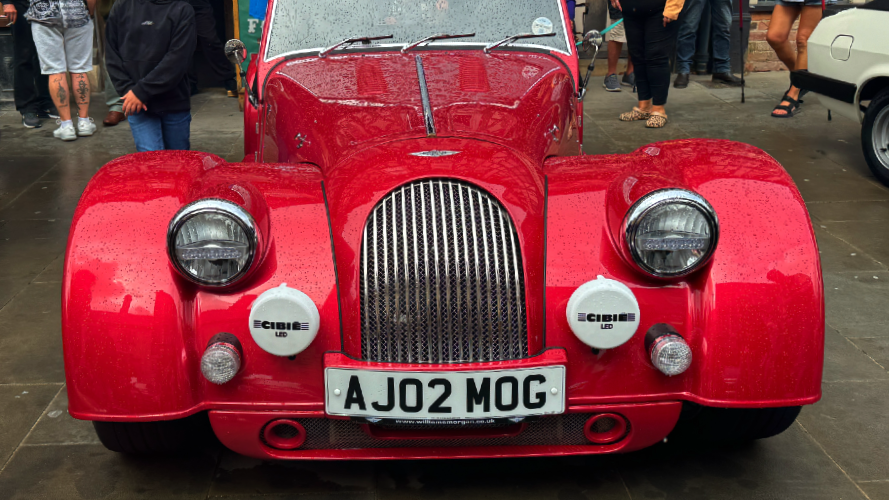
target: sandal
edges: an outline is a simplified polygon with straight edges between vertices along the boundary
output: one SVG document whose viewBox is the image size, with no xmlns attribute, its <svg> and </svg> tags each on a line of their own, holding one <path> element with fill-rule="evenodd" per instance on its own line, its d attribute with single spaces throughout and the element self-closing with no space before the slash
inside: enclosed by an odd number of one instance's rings
<svg viewBox="0 0 889 500">
<path fill-rule="evenodd" d="M 648 119 L 646 123 L 646 128 L 660 128 L 664 127 L 667 123 L 668 119 L 667 115 L 656 113 L 652 113 Z"/>
<path fill-rule="evenodd" d="M 635 106 L 631 112 L 622 113 L 618 118 L 622 121 L 628 121 L 647 120 L 651 116 L 650 112 L 642 110 Z"/>
<path fill-rule="evenodd" d="M 793 117 L 796 112 L 798 112 L 800 102 L 796 99 L 791 98 L 788 94 L 785 94 L 782 99 L 781 103 L 780 103 L 772 110 L 771 116 L 777 118 L 789 118 Z M 779 110 L 785 111 L 785 114 L 776 114 L 774 113 Z M 789 105 L 781 104 L 786 101 Z"/>
</svg>

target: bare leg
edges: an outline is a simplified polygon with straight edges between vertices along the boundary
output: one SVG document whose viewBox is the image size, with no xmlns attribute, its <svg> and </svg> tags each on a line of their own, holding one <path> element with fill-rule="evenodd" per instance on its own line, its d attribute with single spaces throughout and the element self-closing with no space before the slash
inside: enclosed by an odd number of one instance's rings
<svg viewBox="0 0 889 500">
<path fill-rule="evenodd" d="M 797 54 L 790 42 L 788 38 L 794 22 L 804 8 L 800 6 L 793 6 L 775 5 L 767 34 L 767 41 L 774 50 L 779 58 L 791 72 L 797 68 Z M 792 98 L 797 99 L 799 94 L 799 89 L 791 86 L 790 90 L 786 93 Z M 774 110 L 773 115 L 785 115 L 788 113 L 783 110 Z M 789 106 L 791 104 L 787 101 L 782 101 L 781 104 Z"/>
<path fill-rule="evenodd" d="M 634 69 L 632 59 L 628 53 L 626 74 L 630 74 L 633 73 Z"/>
<path fill-rule="evenodd" d="M 75 97 L 78 109 L 78 116 L 81 118 L 87 118 L 89 115 L 90 93 L 90 86 L 87 74 L 83 73 L 74 73 L 72 76 L 72 82 L 74 89 Z"/>
<path fill-rule="evenodd" d="M 657 105 L 652 105 L 651 108 L 651 113 L 656 114 L 661 114 L 665 116 L 666 116 L 665 108 L 664 105 L 660 105 L 656 106 Z"/>
<path fill-rule="evenodd" d="M 653 108 L 651 99 L 643 101 L 639 101 L 638 108 L 643 111 L 649 112 L 658 107 L 654 107 Z M 663 106 L 658 106 L 660 107 L 662 111 L 663 110 Z"/>
<path fill-rule="evenodd" d="M 622 43 L 611 39 L 608 43 L 608 64 L 607 75 L 616 74 L 617 72 L 617 66 L 619 61 L 620 55 L 622 48 Z"/>
<path fill-rule="evenodd" d="M 49 84 L 50 94 L 55 105 L 58 110 L 61 121 L 71 120 L 71 112 L 69 104 L 70 97 L 66 73 L 57 73 L 49 76 Z"/>
<path fill-rule="evenodd" d="M 767 34 L 767 40 L 769 44 L 775 51 L 780 60 L 792 71 L 796 68 L 796 54 L 788 38 L 794 22 L 800 14 L 802 7 L 798 6 L 791 6 L 777 5 L 774 7 Z"/>
<path fill-rule="evenodd" d="M 816 6 L 804 6 L 800 15 L 800 22 L 798 27 L 797 40 L 797 55 L 795 67 L 798 70 L 807 69 L 807 42 L 812 33 L 822 17 L 822 11 L 820 7 Z"/>
</svg>

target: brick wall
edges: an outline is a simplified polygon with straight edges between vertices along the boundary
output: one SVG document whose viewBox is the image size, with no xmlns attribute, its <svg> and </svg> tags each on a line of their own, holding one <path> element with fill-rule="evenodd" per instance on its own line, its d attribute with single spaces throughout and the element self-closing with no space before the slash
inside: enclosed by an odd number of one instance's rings
<svg viewBox="0 0 889 500">
<path fill-rule="evenodd" d="M 751 17 L 750 36 L 746 64 L 746 71 L 751 72 L 778 71 L 787 71 L 786 67 L 779 59 L 767 41 L 766 36 L 768 30 L 771 13 L 761 12 L 752 12 Z M 798 20 L 794 25 L 789 37 L 791 43 L 795 49 Z"/>
</svg>

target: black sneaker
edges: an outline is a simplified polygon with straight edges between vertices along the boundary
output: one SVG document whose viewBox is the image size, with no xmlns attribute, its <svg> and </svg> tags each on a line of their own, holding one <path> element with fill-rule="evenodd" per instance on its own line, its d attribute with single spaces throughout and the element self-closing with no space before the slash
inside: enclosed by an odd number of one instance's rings
<svg viewBox="0 0 889 500">
<path fill-rule="evenodd" d="M 37 112 L 37 117 L 45 119 L 49 118 L 50 119 L 57 119 L 60 117 L 57 109 L 54 104 L 47 107 Z"/>
<path fill-rule="evenodd" d="M 36 128 L 40 128 L 42 125 L 40 119 L 36 113 L 22 113 L 22 122 L 24 127 L 29 129 Z"/>
</svg>

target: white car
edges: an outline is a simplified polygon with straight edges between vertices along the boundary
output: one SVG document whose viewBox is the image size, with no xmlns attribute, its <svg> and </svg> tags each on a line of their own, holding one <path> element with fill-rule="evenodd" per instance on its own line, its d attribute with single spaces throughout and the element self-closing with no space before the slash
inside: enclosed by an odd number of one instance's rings
<svg viewBox="0 0 889 500">
<path fill-rule="evenodd" d="M 862 146 L 868 165 L 876 177 L 885 184 L 889 186 L 889 33 L 889 0 L 875 0 L 856 8 L 842 11 L 821 21 L 808 41 L 808 70 L 794 71 L 791 79 L 797 87 L 816 93 L 824 106 L 833 111 L 862 123 Z"/>
</svg>

